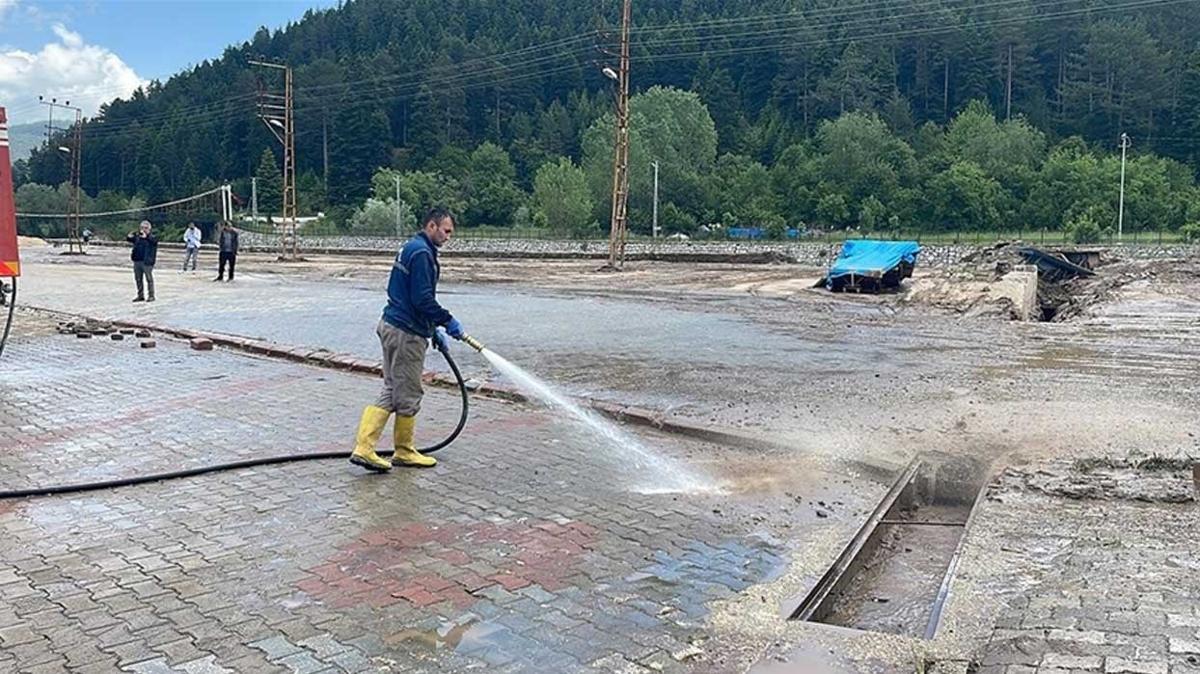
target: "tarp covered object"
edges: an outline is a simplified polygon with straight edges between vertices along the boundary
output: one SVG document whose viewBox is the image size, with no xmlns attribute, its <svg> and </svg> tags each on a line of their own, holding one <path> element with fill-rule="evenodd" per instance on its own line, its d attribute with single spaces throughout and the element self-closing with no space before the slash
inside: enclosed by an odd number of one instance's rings
<svg viewBox="0 0 1200 674">
<path fill-rule="evenodd" d="M 840 277 L 852 275 L 880 279 L 889 271 L 906 262 L 914 266 L 921 248 L 917 242 L 907 242 L 864 240 L 849 240 L 844 243 L 840 255 L 830 269 L 826 278 L 827 284 Z"/>
<path fill-rule="evenodd" d="M 0 277 L 16 277 L 20 275 L 14 199 L 7 122 L 5 109 L 0 106 Z"/>
</svg>

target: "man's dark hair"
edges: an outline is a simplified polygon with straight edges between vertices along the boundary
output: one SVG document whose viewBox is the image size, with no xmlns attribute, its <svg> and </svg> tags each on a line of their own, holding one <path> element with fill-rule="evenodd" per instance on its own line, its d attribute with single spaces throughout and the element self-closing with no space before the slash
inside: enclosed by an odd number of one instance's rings
<svg viewBox="0 0 1200 674">
<path fill-rule="evenodd" d="M 428 210 L 422 222 L 422 228 L 427 227 L 430 223 L 439 224 L 443 219 L 448 218 L 454 221 L 454 216 L 447 208 L 440 206 L 434 206 Z"/>
</svg>

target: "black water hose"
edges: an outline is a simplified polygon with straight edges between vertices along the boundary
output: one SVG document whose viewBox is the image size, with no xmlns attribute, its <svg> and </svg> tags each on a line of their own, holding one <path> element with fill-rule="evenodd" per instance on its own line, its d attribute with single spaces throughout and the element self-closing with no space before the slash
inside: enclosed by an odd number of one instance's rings
<svg viewBox="0 0 1200 674">
<path fill-rule="evenodd" d="M 0 337 L 0 356 L 2 356 L 7 343 L 12 323 L 16 303 L 17 291 L 17 281 L 16 277 L 11 277 L 12 287 L 12 297 L 8 300 L 9 306 L 9 310 L 2 337 Z M 3 293 L 3 289 L 0 289 L 0 293 Z"/>
<path fill-rule="evenodd" d="M 293 454 L 262 457 L 196 467 L 175 471 L 99 481 L 10 490 L 0 490 L 0 500 L 4 499 L 76 493 L 129 486 L 260 466 L 303 461 L 331 459 L 346 459 L 350 453 L 345 451 Z M 455 377 L 461 396 L 461 413 L 456 427 L 445 439 L 431 446 L 417 449 L 422 454 L 434 453 L 452 443 L 462 431 L 468 418 L 469 397 L 463 376 L 448 350 L 439 349 Z M 389 450 L 377 452 L 382 456 L 390 456 L 395 452 Z"/>
</svg>

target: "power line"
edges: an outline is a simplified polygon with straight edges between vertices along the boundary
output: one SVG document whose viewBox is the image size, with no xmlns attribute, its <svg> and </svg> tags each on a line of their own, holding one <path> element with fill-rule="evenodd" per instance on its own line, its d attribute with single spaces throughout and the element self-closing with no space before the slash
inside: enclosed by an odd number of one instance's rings
<svg viewBox="0 0 1200 674">
<path fill-rule="evenodd" d="M 794 48 L 824 44 L 842 44 L 860 41 L 955 32 L 962 29 L 956 25 L 907 30 L 891 31 L 829 39 L 824 38 L 803 42 L 776 43 L 714 50 L 703 50 L 645 57 L 634 57 L 635 61 L 667 61 L 702 57 L 738 55 L 775 51 L 783 47 Z M 1050 20 L 1090 14 L 1112 13 L 1127 9 L 1145 8 L 1194 2 L 1198 0 L 1136 0 L 1122 4 L 1109 6 L 1102 8 L 1064 11 L 1036 16 L 1019 16 L 980 22 L 970 24 L 972 29 L 1024 23 L 1038 23 Z"/>
<path fill-rule="evenodd" d="M 760 39 L 777 35 L 793 35 L 800 31 L 810 32 L 829 28 L 850 29 L 861 26 L 876 25 L 885 21 L 896 22 L 917 18 L 938 17 L 955 8 L 935 3 L 930 4 L 937 4 L 926 9 L 888 16 L 879 16 L 875 9 L 854 13 L 865 16 L 847 21 L 845 16 L 839 15 L 836 21 L 820 24 L 806 24 L 799 26 L 785 26 L 735 33 L 722 32 L 711 37 L 715 39 L 727 40 L 746 37 Z M 660 47 L 691 43 L 704 38 L 704 34 L 676 38 L 635 42 L 637 46 L 652 47 Z M 1016 5 L 1028 5 L 1029 0 L 995 0 L 997 1 L 971 6 L 983 10 L 997 10 Z M 1049 0 L 1040 6 L 1053 5 L 1077 4 L 1079 0 Z M 905 7 L 913 4 L 898 0 L 893 0 Z M 1036 11 L 1031 12 L 1023 16 L 1037 16 Z"/>
</svg>

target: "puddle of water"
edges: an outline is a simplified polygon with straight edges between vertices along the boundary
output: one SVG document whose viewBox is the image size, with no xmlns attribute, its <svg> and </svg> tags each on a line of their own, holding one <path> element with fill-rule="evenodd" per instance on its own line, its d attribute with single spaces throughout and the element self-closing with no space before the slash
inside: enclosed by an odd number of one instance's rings
<svg viewBox="0 0 1200 674">
<path fill-rule="evenodd" d="M 581 429 L 585 430 L 607 450 L 614 461 L 624 468 L 633 468 L 638 480 L 632 488 L 643 493 L 697 493 L 718 491 L 718 485 L 675 461 L 657 454 L 611 423 L 576 404 L 548 384 L 488 349 L 483 349 L 482 354 L 497 370 L 512 381 L 521 389 L 540 400 L 569 414 Z"/>
<path fill-rule="evenodd" d="M 415 627 L 403 630 L 392 635 L 385 640 L 390 644 L 405 642 L 418 644 L 433 650 L 448 649 L 460 654 L 479 656 L 484 652 L 503 650 L 507 638 L 511 633 L 509 628 L 497 623 L 482 620 L 474 614 L 466 614 L 452 620 L 442 622 L 436 628 L 426 629 Z"/>
</svg>

